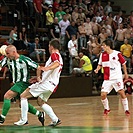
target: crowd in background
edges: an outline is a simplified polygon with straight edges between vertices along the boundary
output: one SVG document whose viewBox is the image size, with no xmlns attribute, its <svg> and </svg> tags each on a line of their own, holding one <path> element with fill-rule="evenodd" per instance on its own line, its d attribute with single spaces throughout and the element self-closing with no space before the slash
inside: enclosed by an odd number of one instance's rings
<svg viewBox="0 0 133 133">
<path fill-rule="evenodd" d="M 86 71 L 91 71 L 95 68 L 98 61 L 99 55 L 101 53 L 102 49 L 101 45 L 103 41 L 109 38 L 113 41 L 114 45 L 114 49 L 121 51 L 124 57 L 127 61 L 128 73 L 132 73 L 132 59 L 133 61 L 132 55 L 133 33 L 133 10 L 130 15 L 124 14 L 120 9 L 117 13 L 113 11 L 112 3 L 108 0 L 103 6 L 101 1 L 83 0 L 27 0 L 26 3 L 28 8 L 27 11 L 23 10 L 21 12 L 22 16 L 27 15 L 32 22 L 34 26 L 34 31 L 35 35 L 34 37 L 35 41 L 33 47 L 33 44 L 27 36 L 29 36 L 26 31 L 28 27 L 23 20 L 21 31 L 17 32 L 17 27 L 15 26 L 11 32 L 10 35 L 9 43 L 13 43 L 19 50 L 29 48 L 30 56 L 36 55 L 38 62 L 41 60 L 39 54 L 43 55 L 43 61 L 45 61 L 45 51 L 43 45 L 42 48 L 35 43 L 35 42 L 43 39 L 39 36 L 35 36 L 39 34 L 37 28 L 47 28 L 48 30 L 47 37 L 49 41 L 53 38 L 59 38 L 61 45 L 61 53 L 63 57 L 67 56 L 69 53 L 69 73 L 72 74 L 74 67 L 78 67 L 82 68 L 87 59 L 80 57 L 79 54 L 81 52 L 89 58 L 91 62 L 87 62 L 88 65 L 91 63 L 92 67 L 88 67 L 92 68 Z M 84 59 L 84 63 L 79 62 Z M 17 42 L 19 39 L 19 43 Z"/>
</svg>

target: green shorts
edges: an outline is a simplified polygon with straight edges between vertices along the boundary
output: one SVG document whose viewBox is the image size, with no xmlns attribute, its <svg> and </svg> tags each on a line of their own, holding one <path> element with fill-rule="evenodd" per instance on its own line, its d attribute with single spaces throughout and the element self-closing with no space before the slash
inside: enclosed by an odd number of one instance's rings
<svg viewBox="0 0 133 133">
<path fill-rule="evenodd" d="M 22 93 L 28 88 L 29 84 L 29 83 L 22 82 L 18 82 L 14 84 L 10 89 L 11 90 L 18 93 L 17 99 L 18 97 L 19 99 L 20 94 Z"/>
</svg>

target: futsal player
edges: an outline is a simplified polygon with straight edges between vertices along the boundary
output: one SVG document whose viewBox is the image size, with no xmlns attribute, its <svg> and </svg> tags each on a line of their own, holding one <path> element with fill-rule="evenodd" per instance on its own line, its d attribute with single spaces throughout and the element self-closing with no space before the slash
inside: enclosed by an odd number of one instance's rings
<svg viewBox="0 0 133 133">
<path fill-rule="evenodd" d="M 103 104 L 104 108 L 104 115 L 108 115 L 110 111 L 109 102 L 108 104 L 107 94 L 109 94 L 114 87 L 115 91 L 119 93 L 122 99 L 122 102 L 124 109 L 126 115 L 130 115 L 128 104 L 128 101 L 124 91 L 123 77 L 122 76 L 121 66 L 122 64 L 123 68 L 125 79 L 128 79 L 127 69 L 126 66 L 126 62 L 124 58 L 120 52 L 115 50 L 113 50 L 113 43 L 109 38 L 102 43 L 102 47 L 104 51 L 105 52 L 101 53 L 97 68 L 94 70 L 96 74 L 103 66 L 104 74 L 104 81 L 102 85 L 101 92 L 101 100 Z"/>
</svg>

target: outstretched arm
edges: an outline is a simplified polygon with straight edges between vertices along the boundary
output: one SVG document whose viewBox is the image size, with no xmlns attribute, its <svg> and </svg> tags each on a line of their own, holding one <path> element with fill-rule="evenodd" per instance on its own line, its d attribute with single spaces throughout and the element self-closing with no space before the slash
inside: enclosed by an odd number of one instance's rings
<svg viewBox="0 0 133 133">
<path fill-rule="evenodd" d="M 95 73 L 99 73 L 98 72 L 101 68 L 103 66 L 99 65 L 98 65 L 96 69 L 94 71 Z"/>
</svg>

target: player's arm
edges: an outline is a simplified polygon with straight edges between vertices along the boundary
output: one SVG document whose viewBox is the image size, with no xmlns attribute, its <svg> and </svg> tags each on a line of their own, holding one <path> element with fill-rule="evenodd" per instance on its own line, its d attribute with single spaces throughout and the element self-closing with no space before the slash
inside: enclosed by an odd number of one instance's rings
<svg viewBox="0 0 133 133">
<path fill-rule="evenodd" d="M 126 62 L 124 58 L 120 52 L 118 55 L 120 63 L 121 63 L 123 68 L 125 79 L 128 79 L 128 75 L 127 71 Z"/>
<path fill-rule="evenodd" d="M 53 70 L 57 68 L 58 66 L 59 68 L 60 63 L 57 61 L 54 62 L 50 65 L 46 67 L 41 67 L 37 69 L 44 71 Z"/>
<path fill-rule="evenodd" d="M 38 82 L 41 81 L 41 72 L 40 67 L 39 65 L 36 72 L 37 74 L 37 80 Z"/>
<path fill-rule="evenodd" d="M 98 65 L 96 69 L 94 71 L 95 73 L 99 73 L 97 72 L 103 67 L 100 65 Z"/>
<path fill-rule="evenodd" d="M 128 79 L 128 76 L 126 64 L 121 65 L 123 66 L 124 76 L 125 79 Z"/>
</svg>

